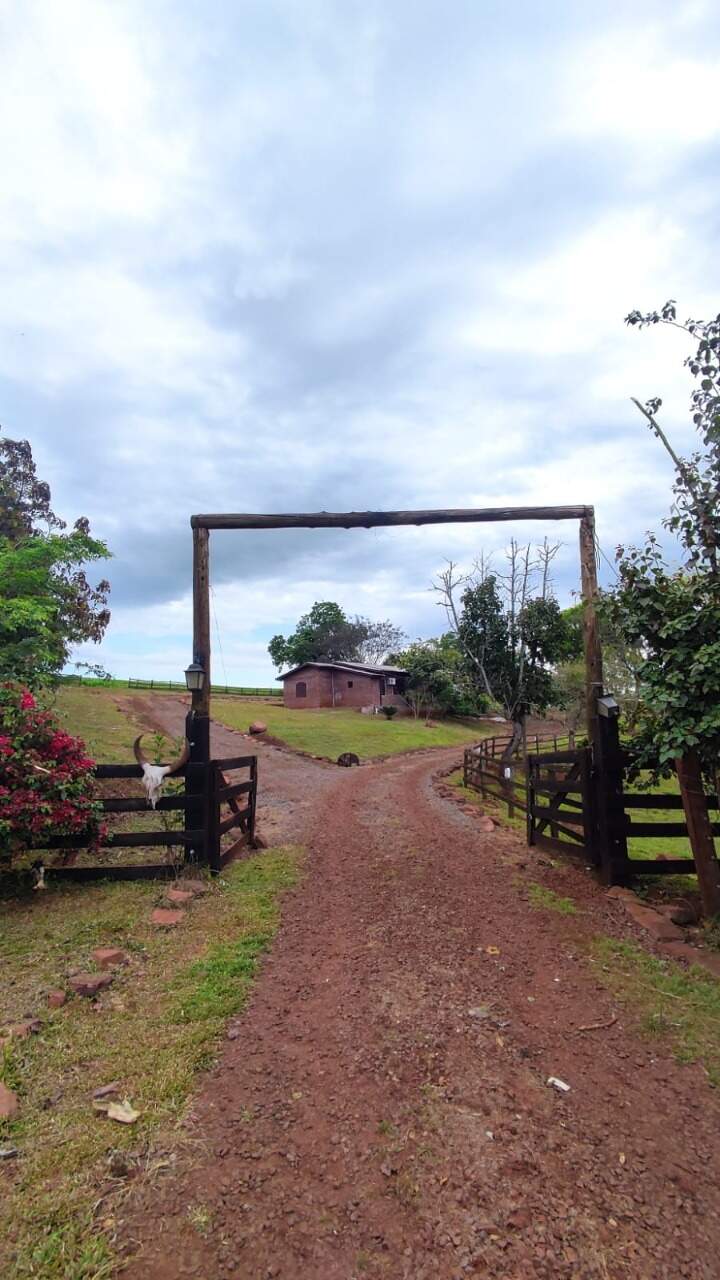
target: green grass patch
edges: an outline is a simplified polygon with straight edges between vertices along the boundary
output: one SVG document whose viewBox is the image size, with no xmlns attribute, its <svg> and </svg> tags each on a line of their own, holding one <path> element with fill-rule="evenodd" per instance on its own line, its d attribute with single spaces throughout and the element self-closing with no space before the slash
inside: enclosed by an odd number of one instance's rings
<svg viewBox="0 0 720 1280">
<path fill-rule="evenodd" d="M 668 1037 L 676 1057 L 680 1062 L 701 1062 L 714 1086 L 720 1085 L 720 981 L 696 965 L 687 970 L 672 961 L 659 959 L 635 944 L 599 936 L 594 941 L 591 954 L 597 977 L 637 1016 L 639 1028 L 645 1035 Z"/>
<path fill-rule="evenodd" d="M 3 1169 L 8 1181 L 0 1205 L 0 1274 L 10 1280 L 102 1280 L 113 1267 L 113 1210 L 106 1204 L 93 1219 L 92 1208 L 108 1175 L 108 1161 L 120 1152 L 141 1176 L 154 1139 L 162 1133 L 163 1148 L 170 1144 L 200 1070 L 214 1059 L 226 1019 L 244 1006 L 263 951 L 269 946 L 278 924 L 280 895 L 296 880 L 300 861 L 299 850 L 279 847 L 232 866 L 190 908 L 181 928 L 161 933 L 150 924 L 151 909 L 162 899 L 163 887 L 153 882 L 52 886 L 45 892 L 5 903 L 0 948 L 0 970 L 3 976 L 2 1024 L 14 1024 L 33 1012 L 44 1020 L 40 1034 L 12 1042 L 0 1063 L 0 1077 L 19 1094 L 20 1112 L 13 1122 L 0 1122 L 0 1145 L 17 1147 L 20 1155 Z M 117 970 L 114 984 L 100 997 L 97 1011 L 89 1001 L 74 997 L 60 1010 L 47 1010 L 46 991 L 64 986 L 70 970 L 93 969 L 92 947 L 121 943 L 130 954 L 129 966 Z M 115 1079 L 141 1116 L 133 1126 L 119 1125 L 92 1110 L 92 1090 Z"/>
<path fill-rule="evenodd" d="M 84 686 L 62 686 L 57 690 L 54 708 L 68 732 L 78 735 L 84 740 L 90 757 L 99 763 L 134 763 L 132 748 L 134 739 L 142 728 L 118 707 L 113 691 L 101 687 L 95 688 Z"/>
<path fill-rule="evenodd" d="M 425 721 L 406 716 L 397 716 L 389 721 L 383 716 L 364 715 L 357 711 L 324 709 L 292 709 L 267 702 L 248 704 L 239 700 L 219 697 L 212 700 L 212 717 L 230 727 L 246 732 L 252 719 L 260 719 L 267 724 L 269 734 L 296 749 L 335 760 L 341 752 L 352 752 L 365 759 L 422 748 L 458 745 L 462 746 L 489 734 L 493 727 L 484 724 L 471 725 L 446 719 L 426 727 Z"/>
<path fill-rule="evenodd" d="M 573 901 L 569 898 L 558 895 L 552 889 L 535 882 L 530 882 L 527 887 L 529 904 L 538 909 L 550 910 L 563 915 L 577 915 L 577 909 Z"/>
</svg>

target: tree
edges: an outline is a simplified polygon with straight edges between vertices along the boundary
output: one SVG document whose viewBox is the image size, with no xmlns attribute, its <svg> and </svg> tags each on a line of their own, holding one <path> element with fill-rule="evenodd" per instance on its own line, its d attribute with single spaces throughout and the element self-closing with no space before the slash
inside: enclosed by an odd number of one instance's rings
<svg viewBox="0 0 720 1280">
<path fill-rule="evenodd" d="M 398 649 L 407 638 L 403 631 L 388 620 L 373 622 L 366 618 L 357 618 L 356 622 L 361 624 L 365 627 L 366 633 L 365 637 L 360 643 L 357 650 L 359 660 L 370 665 L 379 665 L 386 661 L 389 654 Z"/>
<path fill-rule="evenodd" d="M 69 533 L 50 507 L 50 486 L 38 480 L 30 446 L 26 441 L 0 440 L 0 678 L 21 680 L 33 689 L 51 681 L 66 663 L 73 645 L 88 640 L 99 642 L 111 617 L 106 603 L 110 584 L 103 579 L 94 587 L 88 580 L 84 567 L 90 562 L 108 557 L 107 545 L 91 536 L 87 518 L 79 518 Z"/>
<path fill-rule="evenodd" d="M 356 659 L 359 646 L 365 636 L 365 626 L 360 622 L 350 620 L 336 602 L 316 602 L 308 614 L 301 617 L 293 634 L 286 638 L 281 635 L 274 636 L 267 648 L 277 668 L 295 666 L 312 661 L 347 661 Z"/>
<path fill-rule="evenodd" d="M 277 635 L 269 642 L 268 649 L 276 668 L 291 667 L 314 661 L 351 661 L 378 664 L 391 648 L 403 641 L 405 635 L 389 621 L 374 623 L 362 617 L 349 618 L 336 602 L 316 602 L 308 614 L 301 616 L 294 633 L 287 637 Z"/>
<path fill-rule="evenodd" d="M 521 546 L 513 539 L 507 553 L 507 572 L 491 572 L 490 562 L 482 556 L 469 574 L 460 574 L 452 561 L 433 584 L 478 690 L 500 706 L 514 727 L 505 754 L 507 758 L 517 750 L 523 735 L 525 716 L 531 711 L 543 712 L 551 703 L 553 694 L 553 666 L 572 653 L 573 632 L 552 593 L 550 567 L 560 545 L 550 545 L 546 539 L 541 547 Z"/>
<path fill-rule="evenodd" d="M 440 638 L 416 641 L 392 656 L 392 663 L 408 672 L 403 695 L 417 718 L 421 715 L 428 717 L 433 714 L 446 715 L 477 715 L 487 708 L 487 699 L 477 693 L 468 677 L 464 658 L 453 633 L 447 633 Z"/>
<path fill-rule="evenodd" d="M 642 653 L 638 645 L 630 646 L 607 615 L 601 614 L 598 624 L 602 650 L 605 687 L 619 699 L 621 705 L 624 727 L 632 732 L 636 726 L 641 703 L 638 670 L 642 660 Z M 569 626 L 571 655 L 558 666 L 555 676 L 555 693 L 557 704 L 565 713 L 569 729 L 575 731 L 584 719 L 586 708 L 586 675 L 583 657 L 582 623 L 583 605 L 579 603 L 563 611 L 563 617 Z"/>
<path fill-rule="evenodd" d="M 692 337 L 697 347 L 684 363 L 699 384 L 691 393 L 691 414 L 703 446 L 685 459 L 676 453 L 658 419 L 662 400 L 634 401 L 671 458 L 675 472 L 673 506 L 663 526 L 678 537 L 683 556 L 678 568 L 667 565 L 658 537 L 649 533 L 643 548 L 617 548 L 618 584 L 604 595 L 602 609 L 629 645 L 637 647 L 643 655 L 638 674 L 643 702 L 637 739 L 637 767 L 667 774 L 674 763 L 677 770 L 705 913 L 720 913 L 720 868 L 717 862 L 704 789 L 707 784 L 717 791 L 717 770 L 720 757 L 720 575 L 717 556 L 720 537 L 720 316 L 708 323 L 691 320 L 679 325 L 674 301 L 667 302 L 660 312 L 630 312 L 625 323 L 641 328 L 662 323 L 682 329 Z"/>
</svg>

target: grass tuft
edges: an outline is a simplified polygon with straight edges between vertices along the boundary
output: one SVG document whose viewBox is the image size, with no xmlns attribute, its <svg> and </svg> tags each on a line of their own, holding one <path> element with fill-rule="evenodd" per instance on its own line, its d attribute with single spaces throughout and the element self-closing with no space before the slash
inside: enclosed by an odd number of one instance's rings
<svg viewBox="0 0 720 1280">
<path fill-rule="evenodd" d="M 678 1061 L 702 1063 L 712 1084 L 720 1085 L 720 981 L 696 965 L 687 970 L 672 961 L 660 959 L 634 944 L 602 936 L 593 941 L 592 956 L 597 976 L 619 999 L 637 1014 L 639 1029 L 649 1036 L 668 1036 Z"/>
<path fill-rule="evenodd" d="M 538 909 L 551 910 L 563 915 L 577 915 L 577 909 L 573 901 L 569 898 L 558 895 L 551 889 L 535 882 L 531 882 L 527 887 L 530 905 Z"/>
</svg>

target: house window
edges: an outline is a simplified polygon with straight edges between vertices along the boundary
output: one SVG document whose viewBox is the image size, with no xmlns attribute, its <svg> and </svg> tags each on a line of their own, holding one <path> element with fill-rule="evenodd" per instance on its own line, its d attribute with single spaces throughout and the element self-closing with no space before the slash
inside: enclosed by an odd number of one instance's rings
<svg viewBox="0 0 720 1280">
<path fill-rule="evenodd" d="M 352 688 L 353 686 L 353 680 L 348 680 L 347 683 L 347 688 Z"/>
<path fill-rule="evenodd" d="M 295 690 L 295 694 L 297 698 L 303 698 L 307 696 L 307 686 L 305 681 L 301 681 L 296 683 Z"/>
</svg>

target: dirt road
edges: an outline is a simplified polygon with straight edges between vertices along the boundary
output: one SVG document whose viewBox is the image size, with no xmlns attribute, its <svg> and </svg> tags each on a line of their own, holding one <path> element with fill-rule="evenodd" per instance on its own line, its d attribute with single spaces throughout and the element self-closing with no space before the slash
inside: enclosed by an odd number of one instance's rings
<svg viewBox="0 0 720 1280">
<path fill-rule="evenodd" d="M 459 1280 L 466 1275 L 526 1280 L 572 1277 L 590 1280 L 717 1280 L 720 1256 L 718 1102 L 698 1066 L 680 1066 L 655 1042 L 636 1039 L 621 1014 L 612 1027 L 578 1032 L 619 1012 L 594 976 L 583 946 L 596 931 L 622 932 L 616 908 L 581 869 L 537 869 L 520 839 L 508 833 L 481 834 L 476 819 L 437 795 L 431 779 L 450 756 L 445 751 L 344 771 L 303 763 L 323 782 L 314 808 L 299 798 L 285 829 L 309 848 L 305 878 L 286 903 L 282 928 L 233 1039 L 203 1083 L 190 1121 L 191 1149 L 175 1173 L 137 1191 L 121 1229 L 133 1252 L 127 1280 L 234 1277 L 238 1280 Z M 581 911 L 571 918 L 530 908 L 524 887 L 531 878 L 573 895 Z M 566 1094 L 547 1084 L 552 1075 L 571 1085 Z"/>
</svg>

